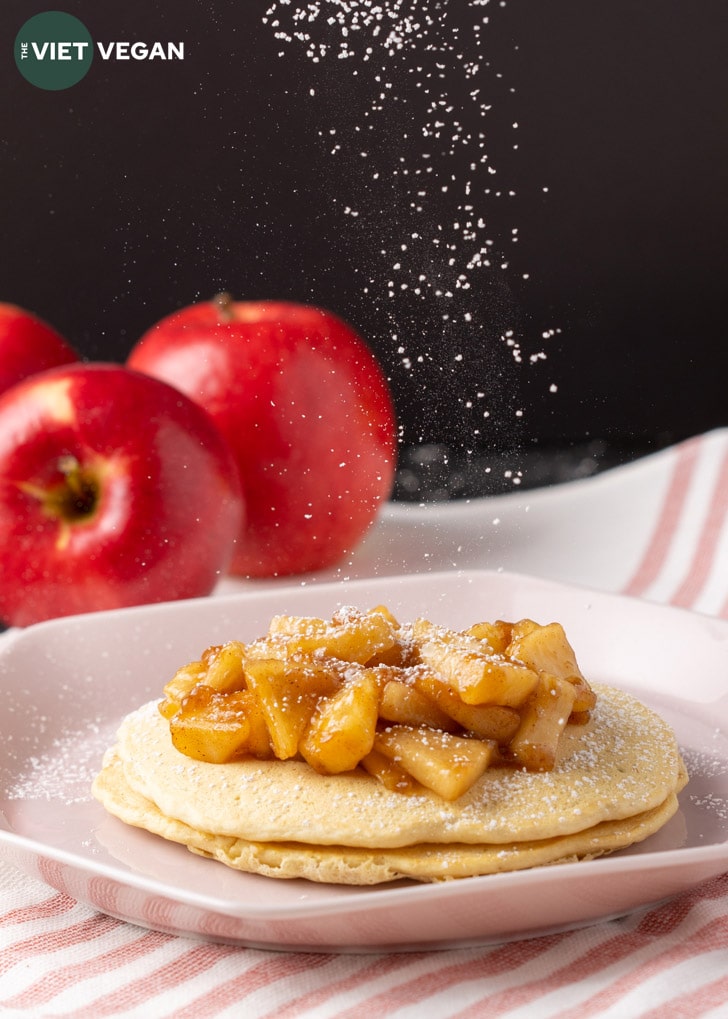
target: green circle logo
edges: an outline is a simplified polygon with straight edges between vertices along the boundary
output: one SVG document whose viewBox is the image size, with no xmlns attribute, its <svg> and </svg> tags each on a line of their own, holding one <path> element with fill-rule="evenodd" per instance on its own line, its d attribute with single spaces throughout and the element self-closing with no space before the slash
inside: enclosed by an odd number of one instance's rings
<svg viewBox="0 0 728 1019">
<path fill-rule="evenodd" d="M 90 34 L 82 22 L 73 16 L 59 11 L 50 11 L 33 16 L 25 23 L 17 34 L 14 47 L 15 61 L 19 71 L 27 81 L 40 88 L 53 91 L 63 90 L 76 84 L 88 73 L 93 57 L 93 42 Z"/>
</svg>

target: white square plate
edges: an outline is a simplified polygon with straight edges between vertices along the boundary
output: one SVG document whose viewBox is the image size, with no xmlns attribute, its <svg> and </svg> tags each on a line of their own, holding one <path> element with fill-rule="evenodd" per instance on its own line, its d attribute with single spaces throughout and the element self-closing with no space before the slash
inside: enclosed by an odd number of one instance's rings
<svg viewBox="0 0 728 1019">
<path fill-rule="evenodd" d="M 521 575 L 476 570 L 247 591 L 240 594 L 55 620 L 6 635 L 0 645 L 0 683 L 3 704 L 0 731 L 0 854 L 24 871 L 110 915 L 162 931 L 258 947 L 312 951 L 398 951 L 484 944 L 581 926 L 668 898 L 728 869 L 728 623 L 691 613 Z M 663 830 L 637 847 L 597 860 L 432 885 L 403 882 L 371 888 L 351 888 L 272 879 L 236 872 L 110 817 L 90 796 L 89 785 L 124 713 L 157 695 L 175 670 L 211 644 L 261 635 L 274 613 L 328 616 L 342 603 L 365 607 L 384 602 L 404 621 L 420 615 L 459 629 L 481 619 L 529 617 L 562 622 L 588 678 L 626 688 L 662 714 L 675 727 L 691 777 L 677 814 Z"/>
</svg>

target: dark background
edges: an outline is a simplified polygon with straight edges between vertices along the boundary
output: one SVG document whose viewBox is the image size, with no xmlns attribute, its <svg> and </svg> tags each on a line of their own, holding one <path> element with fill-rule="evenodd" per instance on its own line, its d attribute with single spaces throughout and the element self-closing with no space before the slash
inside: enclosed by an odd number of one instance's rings
<svg viewBox="0 0 728 1019">
<path fill-rule="evenodd" d="M 478 461 L 519 450 L 567 448 L 611 463 L 727 423 L 726 378 L 728 7 L 724 0 L 609 0 L 513 0 L 476 6 L 457 0 L 402 3 L 426 28 L 389 56 L 379 45 L 373 60 L 311 59 L 303 43 L 280 41 L 263 18 L 270 1 L 67 0 L 59 7 L 81 19 L 95 40 L 184 41 L 184 62 L 95 62 L 81 83 L 63 92 L 45 92 L 24 81 L 13 63 L 12 44 L 24 20 L 50 7 L 3 0 L 0 125 L 0 298 L 33 310 L 56 326 L 89 359 L 123 359 L 143 331 L 169 311 L 226 289 L 239 298 L 284 298 L 327 306 L 361 329 L 390 376 L 402 429 L 403 461 L 444 443 L 455 457 Z M 430 242 L 463 216 L 456 199 L 466 178 L 494 255 L 492 266 L 467 273 L 470 287 L 447 298 L 435 296 L 433 281 L 452 281 L 446 248 Z M 481 142 L 455 143 L 421 134 L 429 102 L 446 96 L 443 120 Z M 423 152 L 432 167 L 421 212 L 411 206 Z M 423 295 L 388 284 L 425 275 L 430 289 Z M 496 175 L 470 169 L 476 153 L 485 151 Z M 462 72 L 476 39 L 479 70 L 466 79 Z M 315 27 L 318 41 L 333 43 L 320 18 Z M 418 232 L 394 270 L 401 241 Z M 455 269 L 468 252 L 458 233 Z M 477 87 L 487 115 L 469 96 Z M 386 102 L 374 108 L 386 82 Z M 473 24 L 490 17 L 474 37 Z"/>
</svg>

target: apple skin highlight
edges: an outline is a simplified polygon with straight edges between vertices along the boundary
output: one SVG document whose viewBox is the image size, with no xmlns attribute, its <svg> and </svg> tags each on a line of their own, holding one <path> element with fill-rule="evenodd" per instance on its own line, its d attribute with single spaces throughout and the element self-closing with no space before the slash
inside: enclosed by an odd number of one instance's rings
<svg viewBox="0 0 728 1019">
<path fill-rule="evenodd" d="M 0 302 L 0 394 L 29 376 L 51 368 L 80 361 L 79 356 L 66 340 L 51 326 L 33 314 L 15 305 Z"/>
<path fill-rule="evenodd" d="M 392 397 L 381 367 L 367 344 L 352 327 L 328 310 L 282 301 L 234 301 L 224 295 L 214 300 L 191 305 L 162 319 L 142 336 L 129 355 L 127 366 L 165 380 L 202 405 L 228 440 L 237 463 L 247 511 L 230 570 L 235 574 L 257 578 L 307 573 L 333 566 L 358 544 L 392 491 L 396 464 L 396 423 Z"/>
<path fill-rule="evenodd" d="M 121 366 L 101 363 L 65 366 L 37 374 L 14 386 L 0 397 L 0 617 L 8 625 L 23 626 L 54 617 L 209 594 L 229 566 L 245 510 L 230 449 L 206 413 L 170 386 Z"/>
</svg>

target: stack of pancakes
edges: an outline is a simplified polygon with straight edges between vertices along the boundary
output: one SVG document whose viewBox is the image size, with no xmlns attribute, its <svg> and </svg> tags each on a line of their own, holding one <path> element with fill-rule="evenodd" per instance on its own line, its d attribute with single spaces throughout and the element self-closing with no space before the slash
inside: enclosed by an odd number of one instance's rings
<svg viewBox="0 0 728 1019">
<path fill-rule="evenodd" d="M 425 789 L 409 794 L 390 791 L 361 769 L 337 775 L 320 775 L 301 760 L 244 760 L 212 765 L 177 752 L 156 702 L 149 702 L 125 718 L 92 788 L 96 797 L 113 816 L 240 870 L 280 878 L 300 878 L 338 884 L 371 885 L 403 878 L 435 881 L 523 869 L 538 865 L 592 858 L 642 841 L 663 826 L 678 809 L 677 795 L 688 779 L 673 732 L 666 722 L 631 696 L 610 687 L 596 686 L 597 705 L 588 724 L 568 726 L 561 737 L 556 765 L 550 772 L 529 772 L 509 766 L 489 768 L 464 796 L 450 803 Z"/>
</svg>

